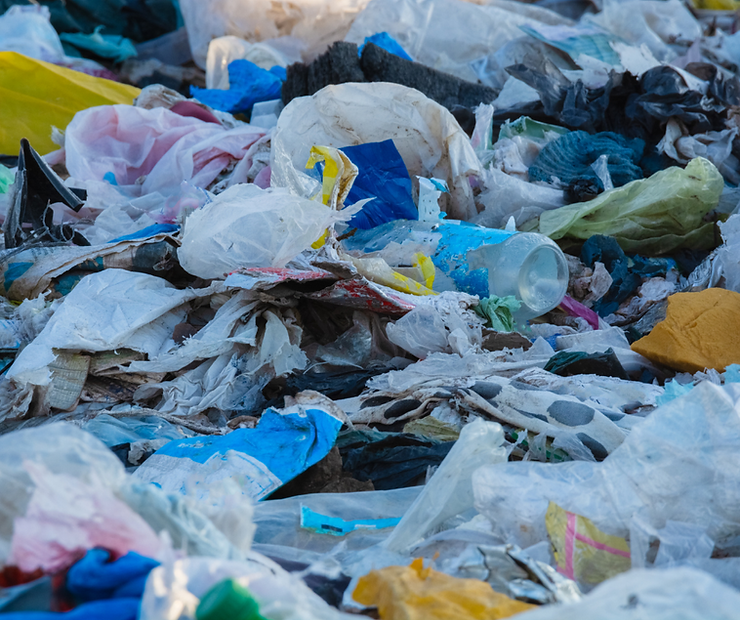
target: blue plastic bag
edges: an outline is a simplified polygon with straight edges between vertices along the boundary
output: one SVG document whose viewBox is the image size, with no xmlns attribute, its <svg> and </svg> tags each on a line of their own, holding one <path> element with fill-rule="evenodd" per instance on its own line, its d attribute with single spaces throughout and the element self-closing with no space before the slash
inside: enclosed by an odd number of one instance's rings
<svg viewBox="0 0 740 620">
<path fill-rule="evenodd" d="M 281 98 L 281 89 L 286 76 L 285 68 L 276 66 L 268 71 L 247 60 L 233 60 L 228 66 L 230 90 L 210 89 L 204 89 L 191 85 L 191 96 L 214 109 L 234 114 L 249 112 L 255 103 L 277 99 Z"/>
<path fill-rule="evenodd" d="M 408 171 L 393 141 L 389 139 L 382 142 L 368 143 L 342 148 L 342 152 L 358 167 L 359 173 L 345 202 L 350 205 L 367 198 L 376 198 L 365 205 L 348 223 L 350 228 L 369 229 L 391 221 L 401 219 L 418 220 L 418 212 L 412 197 L 412 186 Z"/>
<path fill-rule="evenodd" d="M 361 55 L 363 49 L 367 43 L 372 43 L 385 50 L 404 59 L 411 61 L 413 60 L 398 42 L 394 39 L 386 32 L 380 32 L 365 38 L 363 43 L 358 50 L 358 54 Z"/>
</svg>

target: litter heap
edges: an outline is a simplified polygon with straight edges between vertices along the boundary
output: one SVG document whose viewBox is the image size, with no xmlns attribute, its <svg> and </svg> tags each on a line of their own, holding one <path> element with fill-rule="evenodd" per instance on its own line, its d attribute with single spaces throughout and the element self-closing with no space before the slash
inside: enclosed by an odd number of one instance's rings
<svg viewBox="0 0 740 620">
<path fill-rule="evenodd" d="M 730 620 L 740 609 L 740 26 L 737 0 L 480 0 L 317 0 L 275 4 L 266 0 L 16 1 L 0 1 L 0 224 L 0 610 L 8 619 L 315 620 L 366 617 L 388 620 L 643 620 Z"/>
</svg>

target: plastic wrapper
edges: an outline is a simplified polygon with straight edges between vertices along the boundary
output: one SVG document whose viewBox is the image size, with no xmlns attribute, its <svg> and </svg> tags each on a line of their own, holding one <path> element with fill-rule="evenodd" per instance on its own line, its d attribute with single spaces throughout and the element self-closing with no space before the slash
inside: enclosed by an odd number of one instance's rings
<svg viewBox="0 0 740 620">
<path fill-rule="evenodd" d="M 210 279 L 223 277 L 239 268 L 260 267 L 282 267 L 322 237 L 325 230 L 334 223 L 348 220 L 353 213 L 347 211 L 339 212 L 317 202 L 291 194 L 285 189 L 261 189 L 253 185 L 240 184 L 231 187 L 216 197 L 213 202 L 196 211 L 186 220 L 182 236 L 182 246 L 178 254 L 183 268 L 194 275 Z"/>
<path fill-rule="evenodd" d="M 710 248 L 713 243 L 713 224 L 702 219 L 718 204 L 724 185 L 721 174 L 707 159 L 695 158 L 683 169 L 673 167 L 657 173 L 648 179 L 635 181 L 605 193 L 588 202 L 571 205 L 541 214 L 538 231 L 555 239 L 570 237 L 584 240 L 596 234 L 614 236 L 625 252 L 637 252 L 653 255 L 667 253 L 683 247 Z"/>
<path fill-rule="evenodd" d="M 273 187 L 287 187 L 296 193 L 310 197 L 319 189 L 317 181 L 303 172 L 312 146 L 323 145 L 337 148 L 392 139 L 410 175 L 441 178 L 450 187 L 449 205 L 442 208 L 452 217 L 467 219 L 476 214 L 469 178 L 480 173 L 480 164 L 468 138 L 450 112 L 417 91 L 400 85 L 387 83 L 378 84 L 351 83 L 326 87 L 311 97 L 303 97 L 291 101 L 281 113 L 272 142 L 271 166 Z"/>
<path fill-rule="evenodd" d="M 549 465 L 534 463 L 509 463 L 481 468 L 473 477 L 477 509 L 491 520 L 495 535 L 524 547 L 547 540 L 546 514 L 551 501 L 569 512 L 587 518 L 601 531 L 610 536 L 629 537 L 632 567 L 652 564 L 648 553 L 668 521 L 700 527 L 719 548 L 729 543 L 740 531 L 740 521 L 732 507 L 738 502 L 735 440 L 740 434 L 740 424 L 737 412 L 740 388 L 734 384 L 724 388 L 703 382 L 688 394 L 657 409 L 630 432 L 623 444 L 601 463 L 574 462 Z M 704 560 L 711 551 L 688 542 L 683 548 L 683 560 Z M 668 539 L 674 538 L 669 529 L 662 536 Z"/>
</svg>

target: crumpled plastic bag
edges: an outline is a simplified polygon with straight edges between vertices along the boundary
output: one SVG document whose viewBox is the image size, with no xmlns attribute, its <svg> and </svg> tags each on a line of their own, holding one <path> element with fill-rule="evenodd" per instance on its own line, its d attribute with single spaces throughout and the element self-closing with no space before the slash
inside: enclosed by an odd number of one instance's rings
<svg viewBox="0 0 740 620">
<path fill-rule="evenodd" d="M 312 146 L 321 145 L 339 148 L 365 143 L 392 139 L 411 176 L 435 177 L 445 180 L 451 192 L 443 197 L 442 203 L 449 199 L 449 206 L 441 205 L 451 218 L 468 219 L 477 214 L 469 177 L 480 174 L 481 166 L 467 136 L 449 111 L 415 90 L 398 84 L 382 83 L 349 83 L 329 86 L 312 96 L 294 99 L 282 110 L 272 141 L 271 168 L 272 172 L 271 183 L 273 187 L 287 187 L 295 193 L 309 197 L 318 192 L 318 181 L 303 172 Z"/>
<path fill-rule="evenodd" d="M 517 620 L 642 620 L 646 618 L 653 620 L 731 620 L 736 618 L 740 597 L 737 590 L 726 585 L 702 571 L 688 568 L 677 568 L 666 570 L 634 570 L 611 579 L 594 590 L 582 600 L 571 604 L 559 605 L 548 605 L 536 610 L 517 616 Z"/>
<path fill-rule="evenodd" d="M 526 24 L 566 24 L 570 21 L 552 11 L 530 4 L 492 0 L 484 2 L 463 2 L 459 0 L 373 0 L 355 19 L 346 37 L 347 41 L 361 45 L 366 37 L 381 32 L 386 32 L 395 39 L 412 58 L 421 63 L 472 82 L 477 82 L 478 78 L 470 63 L 498 49 L 511 40 L 521 36 L 518 26 Z"/>
<path fill-rule="evenodd" d="M 0 52 L 0 112 L 2 118 L 14 120 L 0 125 L 0 153 L 17 154 L 21 138 L 26 138 L 42 156 L 58 148 L 51 138 L 53 127 L 64 128 L 69 124 L 77 112 L 96 106 L 115 104 L 131 103 L 140 92 L 138 88 L 104 79 L 98 78 L 31 58 L 14 52 Z M 64 97 L 60 99 L 60 93 L 64 93 Z"/>
<path fill-rule="evenodd" d="M 533 605 L 516 601 L 493 590 L 489 584 L 476 579 L 460 579 L 423 567 L 423 560 L 419 557 L 409 566 L 392 566 L 372 571 L 367 575 L 361 577 L 353 594 L 355 600 L 367 606 L 377 607 L 381 620 L 457 620 L 463 618 L 474 620 L 495 620 L 510 617 L 534 608 Z"/>
<path fill-rule="evenodd" d="M 712 222 L 704 222 L 704 216 L 717 206 L 724 187 L 723 178 L 715 166 L 704 158 L 694 158 L 684 169 L 672 167 L 655 174 L 648 179 L 635 181 L 607 192 L 588 202 L 569 205 L 556 210 L 541 213 L 538 231 L 554 239 L 569 237 L 586 240 L 595 233 L 615 237 L 624 251 L 655 255 L 667 253 L 680 248 L 709 249 L 714 243 Z"/>
<path fill-rule="evenodd" d="M 162 107 L 152 109 L 130 106 L 117 105 L 96 107 L 77 114 L 67 128 L 65 135 L 66 167 L 72 177 L 84 180 L 110 180 L 134 196 L 158 191 L 164 194 L 176 192 L 184 180 L 198 187 L 207 187 L 232 163 L 245 157 L 251 146 L 265 134 L 265 130 L 248 125 L 242 125 L 232 129 L 191 117 L 182 116 Z"/>
<path fill-rule="evenodd" d="M 186 220 L 182 235 L 182 245 L 178 254 L 182 267 L 191 274 L 208 279 L 221 278 L 238 268 L 259 267 L 282 267 L 319 239 L 327 228 L 337 222 L 349 220 L 353 213 L 349 210 L 336 211 L 320 203 L 293 194 L 282 188 L 261 189 L 253 184 L 240 184 L 231 187 L 216 197 L 213 202 L 196 211 Z"/>
<path fill-rule="evenodd" d="M 291 3 L 276 3 L 271 0 L 220 0 L 204 3 L 199 0 L 181 0 L 179 4 L 185 24 L 194 61 L 200 67 L 205 69 L 210 40 L 229 35 L 234 35 L 251 42 L 262 41 L 290 35 L 304 42 L 308 48 L 306 54 L 312 56 L 322 52 L 326 45 L 343 37 L 357 13 L 364 8 L 368 0 L 313 0 Z"/>
<path fill-rule="evenodd" d="M 597 528 L 607 534 L 629 539 L 632 567 L 650 565 L 649 550 L 655 539 L 670 541 L 670 533 L 665 526 L 668 521 L 694 527 L 706 533 L 719 549 L 728 544 L 740 533 L 740 519 L 734 507 L 740 502 L 740 456 L 734 446 L 740 438 L 740 386 L 735 384 L 722 387 L 704 381 L 688 394 L 657 409 L 631 430 L 622 444 L 601 463 L 573 462 L 554 464 L 515 462 L 483 467 L 473 475 L 476 508 L 491 521 L 495 536 L 524 547 L 547 540 L 546 515 L 550 502 L 554 502 L 567 511 L 590 519 Z M 696 548 L 693 541 L 683 548 L 683 560 L 709 560 L 706 547 Z"/>
</svg>

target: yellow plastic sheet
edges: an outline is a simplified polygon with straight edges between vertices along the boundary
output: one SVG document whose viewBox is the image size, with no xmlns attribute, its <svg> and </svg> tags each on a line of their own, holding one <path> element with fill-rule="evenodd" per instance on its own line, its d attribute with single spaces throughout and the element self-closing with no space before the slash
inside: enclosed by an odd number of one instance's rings
<svg viewBox="0 0 740 620">
<path fill-rule="evenodd" d="M 488 583 L 473 579 L 460 579 L 423 567 L 423 561 L 420 557 L 409 566 L 393 566 L 371 572 L 360 579 L 353 595 L 354 599 L 363 605 L 377 607 L 381 620 L 496 620 L 506 618 L 533 609 L 533 605 L 520 602 L 494 591 Z"/>
<path fill-rule="evenodd" d="M 101 78 L 95 77 L 11 52 L 0 52 L 0 145 L 0 154 L 18 154 L 21 137 L 25 137 L 41 155 L 60 148 L 51 141 L 52 126 L 64 130 L 77 112 L 95 106 L 115 104 L 131 104 L 141 91 L 137 88 Z"/>
<path fill-rule="evenodd" d="M 693 373 L 712 368 L 722 372 L 729 364 L 740 363 L 740 293 L 718 288 L 711 288 L 700 292 L 680 293 L 669 296 L 666 319 L 655 326 L 651 333 L 632 344 L 632 350 L 650 359 L 676 370 Z"/>
<path fill-rule="evenodd" d="M 551 501 L 546 516 L 546 526 L 553 548 L 559 572 L 571 579 L 590 584 L 598 584 L 631 568 L 631 560 L 629 544 L 624 538 L 607 534 L 599 529 L 592 521 L 587 518 L 567 511 Z"/>
<path fill-rule="evenodd" d="M 695 9 L 727 11 L 731 11 L 740 9 L 740 1 L 736 0 L 692 0 L 691 3 Z"/>
</svg>

